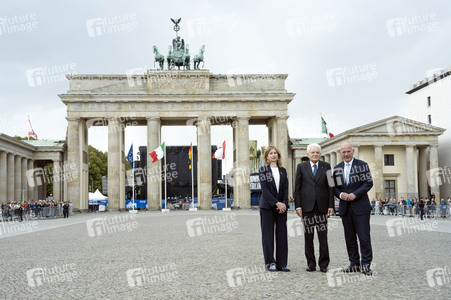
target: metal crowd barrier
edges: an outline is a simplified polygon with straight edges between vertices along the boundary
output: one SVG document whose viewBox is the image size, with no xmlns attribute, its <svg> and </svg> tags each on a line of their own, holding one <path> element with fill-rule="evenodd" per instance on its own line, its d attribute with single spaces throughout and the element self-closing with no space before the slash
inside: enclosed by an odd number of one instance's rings
<svg viewBox="0 0 451 300">
<path fill-rule="evenodd" d="M 386 204 L 381 207 L 375 207 L 377 206 L 372 207 L 372 214 L 379 215 L 383 215 L 394 216 L 392 215 L 407 217 L 420 217 L 420 210 L 418 206 L 400 205 L 386 205 Z M 429 218 L 449 218 L 451 215 L 451 206 L 447 205 L 446 207 L 436 206 L 434 205 L 424 206 L 424 217 Z"/>
</svg>

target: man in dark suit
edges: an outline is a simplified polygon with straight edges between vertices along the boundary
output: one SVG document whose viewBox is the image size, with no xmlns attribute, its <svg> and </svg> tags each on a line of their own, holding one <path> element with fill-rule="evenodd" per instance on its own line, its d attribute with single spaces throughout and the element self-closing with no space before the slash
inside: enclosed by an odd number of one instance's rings
<svg viewBox="0 0 451 300">
<path fill-rule="evenodd" d="M 335 182 L 334 191 L 335 196 L 340 199 L 339 207 L 340 215 L 343 224 L 346 244 L 350 265 L 342 270 L 345 272 L 356 272 L 360 271 L 366 275 L 373 275 L 370 267 L 373 257 L 372 252 L 370 232 L 370 221 L 371 207 L 367 192 L 372 188 L 373 183 L 370 171 L 367 163 L 353 157 L 354 153 L 354 149 L 350 143 L 344 143 L 340 148 L 341 155 L 344 161 L 334 167 L 334 178 Z M 357 241 L 357 236 L 360 244 L 361 261 Z"/>
<path fill-rule="evenodd" d="M 307 153 L 309 161 L 298 165 L 297 168 L 295 182 L 295 201 L 296 213 L 303 219 L 304 227 L 305 253 L 307 261 L 307 271 L 316 271 L 316 261 L 314 251 L 314 231 L 316 227 L 320 247 L 318 264 L 321 272 L 327 272 L 330 260 L 328 247 L 327 234 L 327 219 L 333 212 L 334 205 L 333 190 L 332 186 L 328 184 L 328 175 L 330 176 L 331 168 L 330 163 L 319 161 L 321 154 L 321 147 L 317 144 L 311 144 L 307 146 Z"/>
</svg>

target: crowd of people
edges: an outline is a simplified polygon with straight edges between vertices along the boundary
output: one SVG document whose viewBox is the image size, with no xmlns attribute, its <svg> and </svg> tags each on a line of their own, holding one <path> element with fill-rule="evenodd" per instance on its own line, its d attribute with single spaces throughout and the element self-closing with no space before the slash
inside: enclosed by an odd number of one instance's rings
<svg viewBox="0 0 451 300">
<path fill-rule="evenodd" d="M 441 217 L 445 218 L 451 215 L 451 196 L 446 199 L 442 198 L 438 204 L 435 197 L 422 197 L 419 199 L 415 197 L 406 199 L 401 197 L 398 202 L 395 198 L 387 197 L 386 199 L 378 200 L 373 199 L 371 202 L 372 209 L 372 213 L 378 215 L 390 215 L 413 216 L 418 216 L 422 219 L 425 217 L 429 218 L 432 217 Z"/>
<path fill-rule="evenodd" d="M 28 220 L 32 218 L 46 218 L 61 217 L 68 218 L 71 210 L 71 203 L 67 202 L 51 200 L 37 200 L 39 201 L 10 202 L 1 204 L 0 209 L 2 221 L 12 221 L 14 220 L 19 221 Z"/>
</svg>

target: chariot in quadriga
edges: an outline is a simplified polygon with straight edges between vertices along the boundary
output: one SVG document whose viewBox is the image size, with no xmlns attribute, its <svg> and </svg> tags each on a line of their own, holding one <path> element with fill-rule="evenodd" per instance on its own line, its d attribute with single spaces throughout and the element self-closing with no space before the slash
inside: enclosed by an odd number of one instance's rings
<svg viewBox="0 0 451 300">
<path fill-rule="evenodd" d="M 176 33 L 176 37 L 172 41 L 172 45 L 169 46 L 168 54 L 166 59 L 167 63 L 167 70 L 173 70 L 176 66 L 179 71 L 181 67 L 185 70 L 190 70 L 191 57 L 189 51 L 189 45 L 185 43 L 184 39 L 177 35 L 180 28 L 178 24 L 180 23 L 181 19 L 175 20 L 171 18 L 171 19 L 174 24 L 173 28 Z M 195 55 L 195 59 L 193 61 L 194 65 L 194 69 L 199 69 L 200 62 L 204 63 L 203 58 L 203 53 L 205 49 L 205 45 L 202 45 L 199 54 Z M 164 56 L 159 53 L 157 47 L 153 45 L 155 56 L 155 62 L 157 62 L 161 71 L 163 68 L 164 60 Z"/>
</svg>

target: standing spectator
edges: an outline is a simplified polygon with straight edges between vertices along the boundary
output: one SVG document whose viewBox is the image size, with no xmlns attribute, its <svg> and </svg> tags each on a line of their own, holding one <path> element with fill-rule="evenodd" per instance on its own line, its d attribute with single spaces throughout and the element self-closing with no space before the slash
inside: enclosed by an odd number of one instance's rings
<svg viewBox="0 0 451 300">
<path fill-rule="evenodd" d="M 440 206 L 441 204 L 441 214 L 442 218 L 446 218 L 447 203 L 443 197 L 441 200 Z"/>
<path fill-rule="evenodd" d="M 379 200 L 377 200 L 375 204 L 375 213 L 376 215 L 380 215 L 381 201 Z"/>
<path fill-rule="evenodd" d="M 69 203 L 66 201 L 63 205 L 63 214 L 64 218 L 68 218 L 69 216 Z"/>
<path fill-rule="evenodd" d="M 373 214 L 374 216 L 375 212 L 376 201 L 373 197 L 373 201 L 372 199 L 371 204 L 372 209 L 371 214 Z"/>
<path fill-rule="evenodd" d="M 424 211 L 425 203 L 423 199 L 423 197 L 421 197 L 418 204 L 419 211 L 420 215 L 420 219 L 423 220 L 424 215 Z"/>
<path fill-rule="evenodd" d="M 402 216 L 404 217 L 406 214 L 407 204 L 406 200 L 402 197 L 401 204 Z"/>
</svg>

